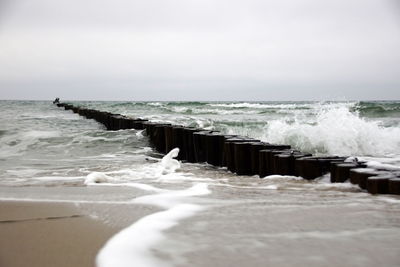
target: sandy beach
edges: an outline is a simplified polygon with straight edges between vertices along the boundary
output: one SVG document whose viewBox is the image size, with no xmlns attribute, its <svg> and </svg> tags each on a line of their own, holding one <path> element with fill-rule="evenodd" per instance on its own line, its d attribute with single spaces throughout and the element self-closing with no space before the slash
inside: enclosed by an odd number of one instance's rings
<svg viewBox="0 0 400 267">
<path fill-rule="evenodd" d="M 72 204 L 31 202 L 11 201 L 0 201 L 0 266 L 14 267 L 21 266 L 44 267 L 49 266 L 94 266 L 94 260 L 97 253 L 103 245 L 118 229 L 106 225 L 99 220 L 94 219 L 77 208 Z"/>
<path fill-rule="evenodd" d="M 240 189 L 228 187 L 222 192 L 214 193 L 214 200 L 199 199 L 207 202 L 208 207 L 192 217 L 183 220 L 177 225 L 165 231 L 163 237 L 153 245 L 146 245 L 147 235 L 141 233 L 131 240 L 145 252 L 131 252 L 142 259 L 158 259 L 166 266 L 277 266 L 350 266 L 398 266 L 399 238 L 398 229 L 399 201 L 397 197 L 376 197 L 349 188 L 345 191 L 321 185 L 322 191 L 298 190 L 265 190 L 254 187 Z M 144 205 L 128 201 L 128 197 L 139 198 L 144 194 L 133 188 L 104 186 L 85 187 L 0 187 L 0 194 L 3 199 L 0 203 L 0 267 L 30 266 L 34 267 L 61 266 L 95 266 L 96 256 L 107 241 L 115 234 L 143 218 L 160 210 L 152 205 Z M 148 233 L 157 233 L 156 228 L 151 224 L 144 229 Z M 119 200 L 104 201 L 107 197 L 115 199 L 118 194 Z M 234 196 L 240 191 L 240 198 Z M 158 266 L 154 265 L 133 265 L 138 266 Z"/>
<path fill-rule="evenodd" d="M 95 266 L 95 258 L 100 249 L 113 235 L 142 217 L 155 211 L 158 209 L 144 205 L 132 205 L 124 199 L 131 196 L 140 195 L 139 191 L 131 188 L 99 187 L 2 187 L 0 193 L 3 199 L 0 203 L 0 267 L 15 267 L 30 266 L 34 267 L 59 266 Z M 121 201 L 100 201 L 119 194 Z"/>
</svg>

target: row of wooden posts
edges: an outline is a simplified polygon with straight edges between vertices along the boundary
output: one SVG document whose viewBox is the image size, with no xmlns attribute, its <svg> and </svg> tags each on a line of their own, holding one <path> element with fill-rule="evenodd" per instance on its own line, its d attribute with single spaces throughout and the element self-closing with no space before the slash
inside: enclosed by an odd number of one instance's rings
<svg viewBox="0 0 400 267">
<path fill-rule="evenodd" d="M 318 157 L 292 149 L 290 145 L 271 144 L 247 137 L 232 135 L 227 135 L 216 131 L 148 121 L 144 119 L 133 118 L 121 115 L 75 106 L 65 103 L 58 103 L 57 107 L 63 107 L 89 119 L 93 119 L 102 124 L 109 130 L 134 129 L 145 131 L 155 149 L 159 152 L 165 154 L 177 147 L 181 150 L 177 159 L 193 163 L 207 163 L 217 167 L 225 167 L 230 171 L 239 175 L 257 175 L 261 178 L 271 175 L 289 175 L 302 177 L 308 180 L 315 179 L 330 172 L 331 183 L 341 183 L 350 180 L 352 184 L 357 184 L 362 188 L 373 194 L 395 194 L 400 195 L 400 172 L 381 169 L 368 169 L 365 163 L 356 160 L 348 161 L 347 157 L 330 156 L 326 157 Z"/>
</svg>

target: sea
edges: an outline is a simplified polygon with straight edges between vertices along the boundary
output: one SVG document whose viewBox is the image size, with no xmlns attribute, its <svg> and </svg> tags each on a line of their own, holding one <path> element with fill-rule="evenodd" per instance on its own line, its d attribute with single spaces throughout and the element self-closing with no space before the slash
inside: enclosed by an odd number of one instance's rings
<svg viewBox="0 0 400 267">
<path fill-rule="evenodd" d="M 91 210 L 94 217 L 109 224 L 124 224 L 123 229 L 109 240 L 97 254 L 96 266 L 285 266 L 400 266 L 400 197 L 392 195 L 371 195 L 349 182 L 330 184 L 328 174 L 310 182 L 299 177 L 272 175 L 261 179 L 257 176 L 238 176 L 226 170 L 206 164 L 181 162 L 156 152 L 143 130 L 129 130 L 107 131 L 103 125 L 53 105 L 51 101 L 0 101 L 0 174 L 1 200 L 45 201 L 71 202 L 77 205 L 84 203 L 106 203 L 130 205 L 126 212 L 143 205 L 155 208 L 138 218 L 129 221 L 129 214 L 122 219 L 112 212 Z M 316 155 L 331 155 L 354 157 L 366 162 L 371 167 L 383 167 L 393 170 L 400 170 L 400 101 L 250 102 L 192 102 L 62 101 L 75 105 L 160 122 L 191 126 L 259 139 L 270 143 L 287 144 L 298 150 Z M 50 188 L 51 194 L 42 194 L 41 188 Z"/>
</svg>

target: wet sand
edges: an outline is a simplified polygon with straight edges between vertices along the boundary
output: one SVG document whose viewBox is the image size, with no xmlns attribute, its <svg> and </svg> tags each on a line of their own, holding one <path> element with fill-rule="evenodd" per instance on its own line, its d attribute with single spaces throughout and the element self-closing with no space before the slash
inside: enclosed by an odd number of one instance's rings
<svg viewBox="0 0 400 267">
<path fill-rule="evenodd" d="M 9 201 L 1 201 L 0 206 L 0 266 L 14 267 L 15 266 L 27 266 L 36 267 L 56 266 L 60 267 L 67 266 L 94 266 L 94 262 L 96 254 L 103 245 L 118 229 L 107 225 L 100 221 L 92 218 L 70 203 L 57 203 L 53 204 L 49 203 Z"/>
<path fill-rule="evenodd" d="M 135 197 L 143 195 L 142 191 L 133 188 L 121 187 L 94 186 L 88 187 L 14 187 L 0 186 L 0 240 L 0 267 L 38 267 L 95 266 L 95 258 L 101 248 L 113 235 L 143 217 L 159 210 L 158 208 L 146 205 L 134 205 L 129 201 Z"/>
<path fill-rule="evenodd" d="M 213 195 L 197 199 L 205 209 L 194 216 L 186 219 L 164 233 L 166 238 L 150 249 L 152 255 L 174 266 L 295 266 L 330 267 L 343 266 L 350 267 L 399 266 L 400 238 L 400 198 L 396 196 L 373 196 L 350 187 L 337 185 L 313 185 L 312 190 L 303 182 L 280 182 L 281 190 L 263 190 L 261 184 L 253 187 L 211 187 Z M 12 267 L 17 266 L 94 266 L 95 258 L 99 250 L 115 233 L 147 215 L 160 210 L 150 205 L 132 204 L 131 200 L 144 194 L 139 190 L 123 187 L 93 186 L 89 187 L 0 187 L 0 195 L 5 199 L 25 199 L 25 201 L 0 201 L 0 266 Z M 266 185 L 274 181 L 253 180 Z"/>
</svg>

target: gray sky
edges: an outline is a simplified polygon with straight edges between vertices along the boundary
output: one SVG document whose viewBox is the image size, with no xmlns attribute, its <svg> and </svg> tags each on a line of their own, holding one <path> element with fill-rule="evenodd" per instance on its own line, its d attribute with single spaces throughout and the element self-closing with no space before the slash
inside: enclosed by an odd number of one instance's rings
<svg viewBox="0 0 400 267">
<path fill-rule="evenodd" d="M 0 99 L 51 99 L 57 96 L 63 99 L 80 100 L 261 100 L 342 100 L 365 99 L 400 99 L 400 4 L 398 0 L 155 0 L 0 0 Z"/>
</svg>

